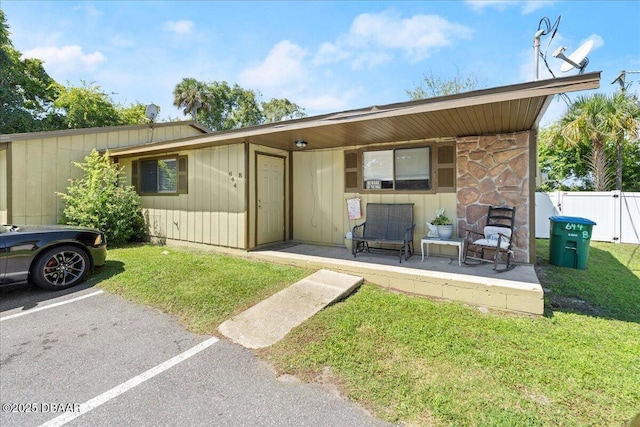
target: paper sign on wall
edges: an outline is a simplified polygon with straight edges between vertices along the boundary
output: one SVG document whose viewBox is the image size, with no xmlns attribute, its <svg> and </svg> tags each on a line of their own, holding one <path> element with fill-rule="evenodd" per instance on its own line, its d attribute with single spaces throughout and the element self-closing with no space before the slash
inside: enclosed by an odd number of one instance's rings
<svg viewBox="0 0 640 427">
<path fill-rule="evenodd" d="M 347 199 L 347 204 L 348 216 L 349 220 L 353 220 L 360 219 L 361 217 L 360 202 L 360 198 L 354 198 L 350 199 Z"/>
</svg>

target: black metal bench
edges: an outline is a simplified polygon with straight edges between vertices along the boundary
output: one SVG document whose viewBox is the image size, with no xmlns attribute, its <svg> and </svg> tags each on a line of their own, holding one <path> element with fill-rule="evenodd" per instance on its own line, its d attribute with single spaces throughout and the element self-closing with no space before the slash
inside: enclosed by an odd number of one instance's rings
<svg viewBox="0 0 640 427">
<path fill-rule="evenodd" d="M 366 221 L 360 225 L 356 225 L 352 230 L 352 252 L 355 258 L 358 252 L 366 251 L 369 252 L 369 242 L 375 242 L 379 244 L 392 244 L 401 245 L 399 254 L 400 264 L 402 261 L 402 254 L 404 250 L 405 260 L 412 254 L 413 242 L 413 235 L 415 227 L 413 215 L 413 203 L 401 204 L 373 203 L 366 204 Z"/>
</svg>

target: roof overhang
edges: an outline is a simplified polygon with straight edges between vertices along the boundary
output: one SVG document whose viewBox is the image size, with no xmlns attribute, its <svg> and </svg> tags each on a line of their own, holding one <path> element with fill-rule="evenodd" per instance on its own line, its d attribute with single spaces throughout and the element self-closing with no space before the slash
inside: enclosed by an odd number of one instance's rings
<svg viewBox="0 0 640 427">
<path fill-rule="evenodd" d="M 184 139 L 111 150 L 111 155 L 120 157 L 153 154 L 163 152 L 248 142 L 289 151 L 296 150 L 295 141 L 302 140 L 307 142 L 307 150 L 364 145 L 401 141 L 451 139 L 459 137 L 510 133 L 530 130 L 538 127 L 539 121 L 556 94 L 597 89 L 600 83 L 600 71 L 560 78 L 537 81 L 420 100 L 347 111 L 220 132 Z"/>
<path fill-rule="evenodd" d="M 60 138 L 60 137 L 102 133 L 122 131 L 127 131 L 143 129 L 149 129 L 151 124 L 141 124 L 137 125 L 110 126 L 100 127 L 58 130 L 54 131 L 32 132 L 23 133 L 5 134 L 0 135 L 0 143 L 6 143 L 14 141 L 18 141 L 34 139 L 42 139 L 55 137 Z M 153 128 L 173 127 L 181 125 L 188 126 L 193 128 L 204 134 L 211 133 L 211 130 L 204 126 L 193 120 L 188 121 L 172 122 L 161 122 L 153 124 Z"/>
</svg>

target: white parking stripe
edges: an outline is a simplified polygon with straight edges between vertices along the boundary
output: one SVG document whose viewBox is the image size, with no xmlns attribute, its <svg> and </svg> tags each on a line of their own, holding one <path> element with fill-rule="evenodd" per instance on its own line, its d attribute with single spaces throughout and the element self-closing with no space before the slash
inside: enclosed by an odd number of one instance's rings
<svg viewBox="0 0 640 427">
<path fill-rule="evenodd" d="M 3 321 L 23 316 L 29 314 L 63 305 L 74 302 L 104 293 L 104 291 L 100 290 L 91 293 L 67 300 L 62 301 L 55 303 L 42 306 L 17 313 L 0 318 L 0 322 Z"/>
<path fill-rule="evenodd" d="M 75 412 L 68 412 L 57 417 L 41 425 L 40 427 L 54 427 L 61 426 L 79 417 L 114 398 L 115 398 L 136 386 L 148 380 L 172 367 L 218 342 L 217 337 L 213 337 L 205 341 L 180 354 L 129 380 L 94 398 L 80 405 L 79 411 Z"/>
</svg>

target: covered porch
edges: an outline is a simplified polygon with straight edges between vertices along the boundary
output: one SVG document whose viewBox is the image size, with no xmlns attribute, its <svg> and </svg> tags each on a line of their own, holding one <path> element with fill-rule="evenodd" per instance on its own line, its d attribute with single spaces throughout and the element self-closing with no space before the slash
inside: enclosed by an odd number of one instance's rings
<svg viewBox="0 0 640 427">
<path fill-rule="evenodd" d="M 543 291 L 532 264 L 519 264 L 512 270 L 499 273 L 493 270 L 493 264 L 469 265 L 463 264 L 459 267 L 457 254 L 443 249 L 444 254 L 433 254 L 423 260 L 418 242 L 412 257 L 399 263 L 398 256 L 374 250 L 369 253 L 358 253 L 356 259 L 346 247 L 334 246 L 325 246 L 291 241 L 259 248 L 247 253 L 250 257 L 265 261 L 310 268 L 323 268 L 345 273 L 361 276 L 367 281 L 388 289 L 435 298 L 456 301 L 487 308 L 539 315 L 543 314 L 544 306 Z"/>
</svg>

